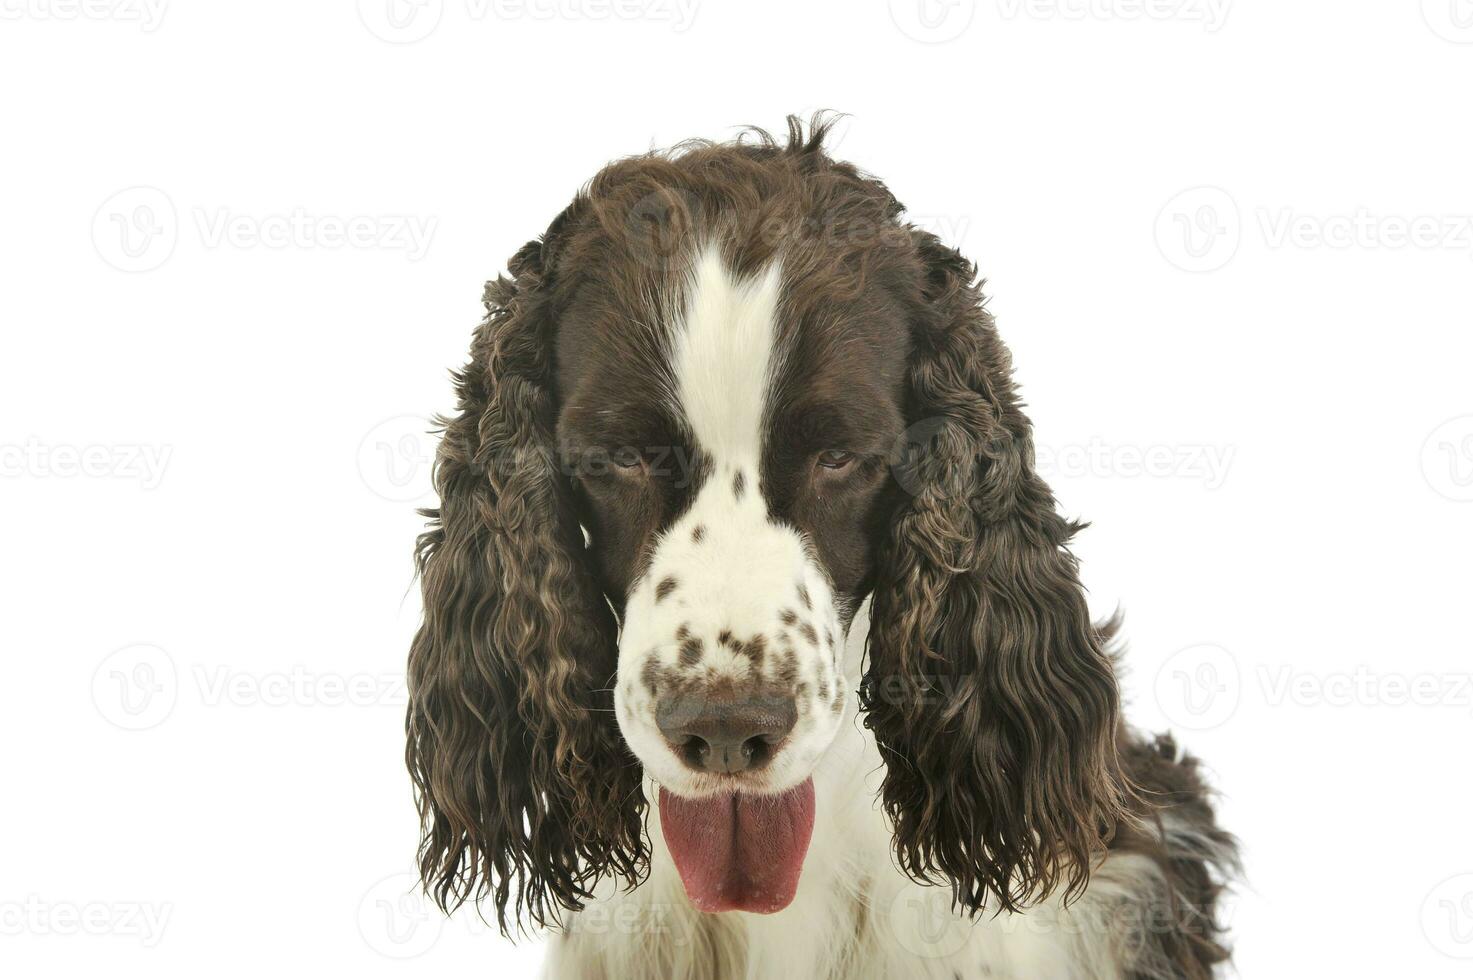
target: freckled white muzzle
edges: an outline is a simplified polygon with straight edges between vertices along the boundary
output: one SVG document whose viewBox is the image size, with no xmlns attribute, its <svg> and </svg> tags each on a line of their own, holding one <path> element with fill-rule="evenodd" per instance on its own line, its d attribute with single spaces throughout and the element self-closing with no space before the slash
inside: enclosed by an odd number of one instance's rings
<svg viewBox="0 0 1473 980">
<path fill-rule="evenodd" d="M 845 688 L 837 658 L 842 642 L 838 611 L 826 576 L 796 530 L 770 519 L 758 475 L 772 367 L 782 359 L 774 349 L 782 282 L 778 264 L 747 280 L 733 279 L 713 249 L 693 261 L 672 351 L 673 399 L 705 459 L 712 461 L 691 507 L 655 543 L 647 570 L 626 599 L 614 706 L 624 738 L 660 788 L 657 813 L 662 833 L 692 903 L 703 911 L 776 912 L 793 901 L 813 827 L 816 802 L 811 772 L 834 738 L 843 715 Z"/>
<path fill-rule="evenodd" d="M 803 782 L 834 737 L 843 712 L 846 691 L 837 654 L 842 645 L 839 615 L 827 580 L 795 531 L 770 521 L 752 471 L 717 466 L 688 512 L 660 539 L 647 572 L 629 595 L 620 643 L 615 705 L 620 730 L 650 775 L 665 788 L 681 796 L 703 796 L 739 785 L 746 791 L 779 792 Z"/>
</svg>

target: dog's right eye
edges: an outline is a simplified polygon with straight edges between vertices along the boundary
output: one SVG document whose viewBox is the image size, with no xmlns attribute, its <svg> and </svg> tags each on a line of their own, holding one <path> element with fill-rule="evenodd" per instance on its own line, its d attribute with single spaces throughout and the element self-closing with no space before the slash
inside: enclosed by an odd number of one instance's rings
<svg viewBox="0 0 1473 980">
<path fill-rule="evenodd" d="M 816 461 L 818 466 L 823 469 L 836 472 L 847 470 L 856 460 L 856 454 L 847 451 L 835 450 L 825 450 L 819 454 Z"/>
</svg>

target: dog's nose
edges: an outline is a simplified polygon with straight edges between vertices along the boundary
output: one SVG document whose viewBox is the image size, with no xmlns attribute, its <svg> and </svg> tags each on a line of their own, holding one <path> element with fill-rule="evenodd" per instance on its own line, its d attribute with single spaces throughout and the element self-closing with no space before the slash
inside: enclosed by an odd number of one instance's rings
<svg viewBox="0 0 1473 980">
<path fill-rule="evenodd" d="M 765 696 L 706 697 L 699 694 L 681 694 L 663 697 L 656 706 L 656 723 L 674 752 L 693 770 L 714 773 L 734 773 L 758 769 L 765 765 L 796 723 L 796 704 L 794 698 Z"/>
</svg>

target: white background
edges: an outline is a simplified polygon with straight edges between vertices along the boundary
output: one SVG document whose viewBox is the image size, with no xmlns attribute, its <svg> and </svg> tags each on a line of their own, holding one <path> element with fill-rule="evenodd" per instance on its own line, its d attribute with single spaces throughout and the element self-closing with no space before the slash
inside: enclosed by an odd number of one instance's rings
<svg viewBox="0 0 1473 980">
<path fill-rule="evenodd" d="M 485 281 L 609 158 L 828 106 L 851 113 L 836 151 L 885 179 L 914 214 L 980 263 L 1036 424 L 1041 456 L 1066 511 L 1094 522 L 1077 543 L 1096 612 L 1126 605 L 1132 720 L 1173 730 L 1212 767 L 1223 823 L 1243 839 L 1250 880 L 1227 905 L 1243 977 L 1464 977 L 1473 965 L 1473 845 L 1468 750 L 1473 741 L 1468 558 L 1473 545 L 1473 190 L 1468 96 L 1473 75 L 1473 7 L 1466 1 L 1237 0 L 715 2 L 491 6 L 472 0 L 351 4 L 0 0 L 5 183 L 0 188 L 0 495 L 4 784 L 0 834 L 0 970 L 9 976 L 532 976 L 540 951 L 506 944 L 470 915 L 443 924 L 407 893 L 416 828 L 402 755 L 403 660 L 419 611 L 410 558 L 428 475 L 427 417 L 452 406 L 447 370 L 463 362 Z"/>
</svg>

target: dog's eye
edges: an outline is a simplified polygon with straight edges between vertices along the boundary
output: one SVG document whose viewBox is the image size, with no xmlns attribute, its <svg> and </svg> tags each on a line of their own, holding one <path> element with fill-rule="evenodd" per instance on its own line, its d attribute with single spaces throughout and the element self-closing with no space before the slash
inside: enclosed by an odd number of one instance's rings
<svg viewBox="0 0 1473 980">
<path fill-rule="evenodd" d="M 841 471 L 846 469 L 854 463 L 856 455 L 850 452 L 835 450 L 827 450 L 820 453 L 817 458 L 817 464 L 820 468 L 831 471 Z"/>
<path fill-rule="evenodd" d="M 614 466 L 623 470 L 633 470 L 641 467 L 644 461 L 643 457 L 634 447 L 621 447 L 611 452 L 609 457 Z"/>
</svg>

